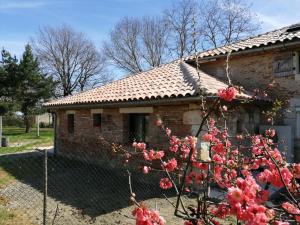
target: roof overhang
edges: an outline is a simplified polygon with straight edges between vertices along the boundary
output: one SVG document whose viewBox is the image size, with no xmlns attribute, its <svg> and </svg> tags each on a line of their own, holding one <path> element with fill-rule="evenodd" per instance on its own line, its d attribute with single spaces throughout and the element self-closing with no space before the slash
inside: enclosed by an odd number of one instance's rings
<svg viewBox="0 0 300 225">
<path fill-rule="evenodd" d="M 132 107 L 138 107 L 147 106 L 152 105 L 150 106 L 165 105 L 174 105 L 192 103 L 197 102 L 195 103 L 199 102 L 204 98 L 201 96 L 191 96 L 187 97 L 177 97 L 171 98 L 153 99 L 147 100 L 129 101 L 107 102 L 80 104 L 53 105 L 51 106 L 43 106 L 44 108 L 49 110 L 66 109 L 86 109 L 109 108 Z M 269 100 L 262 100 L 242 99 L 236 99 L 232 102 L 235 104 L 240 104 L 243 100 L 243 102 L 249 100 L 249 101 L 244 103 L 242 104 L 246 104 L 261 105 L 269 104 L 272 102 Z M 206 101 L 207 100 L 212 100 L 217 98 L 217 96 L 205 96 Z"/>
<path fill-rule="evenodd" d="M 290 41 L 277 43 L 275 44 L 271 44 L 264 46 L 255 47 L 251 48 L 247 48 L 243 50 L 235 51 L 233 51 L 229 54 L 232 56 L 240 55 L 245 54 L 256 53 L 273 50 L 279 49 L 277 50 L 285 49 L 293 47 L 298 46 L 300 47 L 300 39 Z M 208 56 L 200 57 L 198 58 L 200 63 L 205 63 L 214 61 L 219 58 L 223 58 L 227 57 L 228 53 L 227 51 L 227 53 L 219 54 L 220 55 Z M 184 61 L 189 62 L 194 62 L 195 60 L 195 55 L 193 58 L 189 58 Z"/>
</svg>

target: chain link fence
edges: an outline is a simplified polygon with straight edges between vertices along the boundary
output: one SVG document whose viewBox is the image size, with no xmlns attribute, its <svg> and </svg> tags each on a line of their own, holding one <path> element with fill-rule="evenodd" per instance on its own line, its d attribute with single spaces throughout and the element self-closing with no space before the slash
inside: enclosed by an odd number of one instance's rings
<svg viewBox="0 0 300 225">
<path fill-rule="evenodd" d="M 6 225 L 15 224 L 29 225 L 52 224 L 50 225 L 67 224 L 77 225 L 84 224 L 135 224 L 135 222 L 131 217 L 131 212 L 134 207 L 130 204 L 129 195 L 128 170 L 130 170 L 133 190 L 136 194 L 138 200 L 145 201 L 148 206 L 161 210 L 163 214 L 172 216 L 172 206 L 165 200 L 158 183 L 162 174 L 153 172 L 147 175 L 142 174 L 138 169 L 129 169 L 128 166 L 116 166 L 112 167 L 108 162 L 97 163 L 97 160 L 91 161 L 89 157 L 82 156 L 74 158 L 66 157 L 55 155 L 50 151 L 45 150 L 3 155 L 0 156 L 0 224 Z M 166 193 L 170 199 L 175 198 L 174 193 L 170 191 Z M 172 218 L 171 220 L 176 219 L 170 224 L 177 224 L 176 218 Z"/>
</svg>

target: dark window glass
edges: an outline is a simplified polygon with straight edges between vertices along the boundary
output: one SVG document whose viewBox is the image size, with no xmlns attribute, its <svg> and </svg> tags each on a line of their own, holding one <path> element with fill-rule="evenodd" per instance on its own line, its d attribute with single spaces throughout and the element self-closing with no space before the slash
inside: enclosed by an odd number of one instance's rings
<svg viewBox="0 0 300 225">
<path fill-rule="evenodd" d="M 100 127 L 101 125 L 101 114 L 99 113 L 94 113 L 93 116 L 93 127 Z"/>
<path fill-rule="evenodd" d="M 71 134 L 75 133 L 74 132 L 74 114 L 69 114 L 67 115 L 68 123 L 68 132 Z"/>
<path fill-rule="evenodd" d="M 131 142 L 135 141 L 140 142 L 147 142 L 148 126 L 148 122 L 149 116 L 146 114 L 130 114 L 129 121 L 129 141 Z"/>
</svg>

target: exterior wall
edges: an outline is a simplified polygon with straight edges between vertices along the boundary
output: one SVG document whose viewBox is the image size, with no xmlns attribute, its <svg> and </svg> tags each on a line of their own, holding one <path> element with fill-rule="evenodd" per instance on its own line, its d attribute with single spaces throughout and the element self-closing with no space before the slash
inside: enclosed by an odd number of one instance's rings
<svg viewBox="0 0 300 225">
<path fill-rule="evenodd" d="M 282 121 L 278 121 L 277 125 L 284 125 L 291 126 L 292 132 L 292 140 L 294 143 L 294 153 L 295 161 L 300 161 L 300 114 L 296 112 L 296 109 L 300 107 L 300 81 L 296 79 L 294 75 L 279 77 L 274 74 L 274 66 L 276 66 L 276 61 L 280 60 L 284 60 L 290 56 L 294 50 L 299 52 L 300 47 L 295 48 L 285 49 L 280 50 L 266 51 L 260 53 L 250 54 L 243 54 L 232 56 L 229 61 L 230 71 L 230 76 L 233 82 L 246 88 L 249 90 L 253 90 L 256 88 L 260 88 L 264 90 L 274 80 L 276 83 L 273 89 L 268 91 L 272 94 L 270 95 L 282 99 L 282 97 L 289 99 L 289 108 L 285 114 Z M 226 67 L 225 58 L 220 58 L 213 62 L 205 63 L 201 64 L 201 69 L 210 74 L 215 75 L 221 79 L 226 80 L 225 69 Z"/>
<path fill-rule="evenodd" d="M 279 77 L 274 74 L 274 62 L 288 58 L 290 54 L 294 51 L 299 51 L 300 47 L 295 49 L 288 49 L 282 50 L 264 51 L 260 53 L 245 54 L 235 55 L 231 56 L 229 61 L 230 73 L 230 77 L 235 84 L 239 84 L 245 87 L 249 90 L 254 90 L 252 89 L 259 88 L 266 89 L 267 85 L 274 81 L 277 83 L 274 89 L 274 95 L 278 96 L 282 95 L 285 96 L 288 94 L 293 96 L 297 93 L 300 94 L 300 81 L 296 80 L 294 75 Z M 220 58 L 212 62 L 200 64 L 200 68 L 209 74 L 214 75 L 224 80 L 226 80 L 225 70 L 226 66 L 226 58 Z"/>
<path fill-rule="evenodd" d="M 57 113 L 58 120 L 57 125 L 57 144 L 58 152 L 62 154 L 75 153 L 87 153 L 92 156 L 98 156 L 104 154 L 111 150 L 111 143 L 120 144 L 127 146 L 130 146 L 128 134 L 129 128 L 129 113 L 119 113 L 119 108 L 114 109 L 103 109 L 103 113 L 101 115 L 101 128 L 97 128 L 93 127 L 91 109 L 86 109 L 74 110 L 75 115 L 74 130 L 74 134 L 69 134 L 67 124 L 67 110 L 58 110 Z M 179 136 L 190 134 L 191 129 L 191 125 L 184 125 L 183 122 L 182 116 L 184 112 L 189 110 L 189 105 L 182 105 L 178 106 L 159 106 L 154 108 L 154 113 L 149 114 L 150 118 L 148 141 L 153 147 L 164 147 L 167 142 L 166 136 L 159 128 L 154 125 L 158 114 L 161 117 L 170 129 Z"/>
<path fill-rule="evenodd" d="M 120 113 L 119 108 L 112 109 L 103 109 L 101 116 L 101 128 L 97 128 L 93 127 L 91 109 L 85 109 L 71 110 L 75 113 L 74 130 L 74 134 L 68 134 L 67 114 L 71 111 L 61 110 L 57 110 L 57 128 L 56 145 L 58 154 L 77 156 L 79 157 L 86 156 L 102 160 L 109 164 L 115 146 L 121 145 L 126 148 L 131 146 L 128 135 L 129 127 L 129 113 Z M 168 140 L 165 134 L 155 124 L 158 115 L 161 118 L 166 126 L 171 129 L 173 134 L 183 138 L 187 135 L 195 135 L 201 120 L 201 111 L 193 104 L 183 104 L 179 105 L 157 106 L 153 107 L 153 113 L 149 113 L 149 132 L 147 141 L 150 147 L 157 149 L 168 148 Z M 260 122 L 259 112 L 256 108 L 256 120 L 252 121 L 248 116 L 254 111 L 253 107 L 238 110 L 241 112 L 232 115 L 230 121 L 228 122 L 229 128 L 235 134 L 238 129 L 236 126 L 239 119 L 243 128 L 255 130 L 250 126 L 258 126 Z"/>
</svg>

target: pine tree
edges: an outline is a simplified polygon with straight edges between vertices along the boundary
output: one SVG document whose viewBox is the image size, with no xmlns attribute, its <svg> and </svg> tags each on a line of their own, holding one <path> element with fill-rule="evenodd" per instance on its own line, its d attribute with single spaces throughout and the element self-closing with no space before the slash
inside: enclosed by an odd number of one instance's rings
<svg viewBox="0 0 300 225">
<path fill-rule="evenodd" d="M 18 61 L 16 57 L 12 57 L 10 53 L 7 51 L 3 49 L 1 52 L 0 69 L 0 115 L 3 115 L 13 108 L 14 108 L 15 105 L 13 99 L 14 95 L 13 94 L 16 86 L 15 82 L 18 70 Z"/>
<path fill-rule="evenodd" d="M 30 131 L 32 124 L 32 115 L 36 114 L 42 101 L 50 97 L 52 93 L 53 83 L 52 78 L 47 77 L 46 75 L 41 72 L 37 58 L 33 57 L 32 49 L 30 45 L 25 45 L 25 51 L 20 62 L 16 79 L 16 84 L 17 88 L 15 90 L 15 98 L 19 103 L 20 109 L 24 116 L 24 121 L 26 129 L 26 134 Z"/>
</svg>

